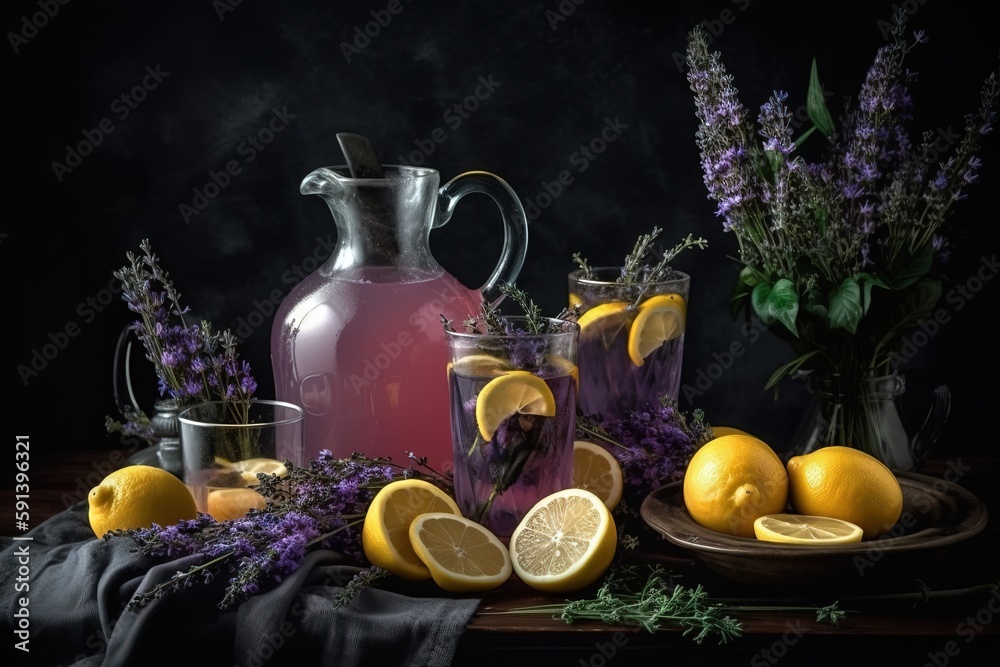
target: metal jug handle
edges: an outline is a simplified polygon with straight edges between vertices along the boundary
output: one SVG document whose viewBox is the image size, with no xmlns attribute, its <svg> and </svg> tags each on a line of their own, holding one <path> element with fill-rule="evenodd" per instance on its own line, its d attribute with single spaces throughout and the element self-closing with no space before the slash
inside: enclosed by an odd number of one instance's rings
<svg viewBox="0 0 1000 667">
<path fill-rule="evenodd" d="M 458 175 L 440 188 L 436 217 L 432 227 L 437 228 L 446 224 L 451 217 L 458 202 L 464 196 L 471 193 L 482 193 L 490 197 L 500 209 L 504 231 L 504 240 L 500 260 L 480 290 L 487 302 L 497 305 L 503 296 L 499 291 L 501 283 L 513 283 L 519 274 L 526 256 L 528 238 L 527 217 L 519 199 L 507 182 L 494 174 L 483 171 L 470 171 Z"/>
<path fill-rule="evenodd" d="M 916 462 L 922 462 L 939 437 L 949 417 L 951 406 L 951 396 L 949 388 L 945 385 L 940 385 L 934 389 L 931 406 L 923 424 L 913 437 L 910 446 L 911 454 Z"/>
<path fill-rule="evenodd" d="M 120 414 L 124 417 L 130 408 L 136 411 L 141 411 L 132 387 L 130 365 L 131 350 L 134 339 L 132 325 L 130 324 L 124 327 L 119 336 L 115 349 L 112 384 L 113 397 Z"/>
</svg>

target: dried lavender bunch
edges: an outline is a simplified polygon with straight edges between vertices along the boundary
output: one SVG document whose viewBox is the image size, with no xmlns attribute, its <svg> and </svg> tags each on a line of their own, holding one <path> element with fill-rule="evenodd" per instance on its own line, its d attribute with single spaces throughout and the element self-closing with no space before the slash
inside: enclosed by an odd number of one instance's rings
<svg viewBox="0 0 1000 667">
<path fill-rule="evenodd" d="M 711 428 L 705 421 L 703 410 L 694 410 L 690 416 L 680 410 L 676 401 L 665 395 L 660 400 L 660 405 L 641 411 L 631 411 L 626 417 L 616 420 L 602 420 L 592 415 L 579 415 L 577 421 L 577 438 L 605 444 L 621 465 L 624 484 L 624 497 L 630 506 L 639 507 L 648 494 L 665 484 L 682 479 L 690 458 L 699 447 L 712 438 Z"/>
<path fill-rule="evenodd" d="M 814 60 L 806 105 L 813 127 L 797 139 L 792 138 L 792 119 L 785 92 L 776 90 L 760 108 L 755 128 L 718 53 L 709 50 L 709 37 L 700 26 L 691 30 L 687 55 L 688 77 L 699 125 L 695 135 L 708 197 L 716 202 L 724 230 L 735 235 L 742 269 L 733 297 L 734 313 L 751 311 L 778 336 L 791 343 L 797 358 L 774 371 L 767 388 L 799 369 L 839 373 L 854 377 L 895 371 L 902 338 L 932 312 L 941 295 L 941 277 L 950 247 L 947 229 L 954 203 L 965 198 L 965 189 L 976 181 L 981 162 L 977 155 L 982 139 L 992 131 L 1000 98 L 1000 70 L 994 66 L 982 83 L 979 110 L 966 116 L 963 133 L 943 163 L 931 163 L 933 134 L 924 132 L 920 142 L 911 141 L 907 127 L 914 117 L 909 87 L 915 76 L 905 65 L 907 54 L 928 39 L 921 30 L 907 40 L 907 12 L 897 9 L 888 43 L 879 49 L 856 99 L 848 105 L 837 127 L 826 106 Z M 809 162 L 798 152 L 804 140 L 816 130 L 825 138 L 819 161 Z"/>
<path fill-rule="evenodd" d="M 336 459 L 329 450 L 324 450 L 304 468 L 286 461 L 287 474 L 282 476 L 259 473 L 256 490 L 266 498 L 264 510 L 251 509 L 244 518 L 218 522 L 206 514 L 169 526 L 111 532 L 104 539 L 130 538 L 135 544 L 134 551 L 153 558 L 176 558 L 192 555 L 203 556 L 202 562 L 174 575 L 170 580 L 129 601 L 128 611 L 138 610 L 153 600 L 196 585 L 209 583 L 219 576 L 229 577 L 219 608 L 226 609 L 277 583 L 300 566 L 308 552 L 317 549 L 329 549 L 341 552 L 360 566 L 370 566 L 364 555 L 361 539 L 361 529 L 368 507 L 379 489 L 393 480 L 420 477 L 437 485 L 450 495 L 453 491 L 451 478 L 426 467 L 426 460 L 409 454 L 415 465 L 406 467 L 381 458 L 372 459 L 357 453 L 346 459 Z M 344 603 L 366 585 L 373 585 L 383 577 L 371 576 L 356 579 L 345 594 Z"/>
<path fill-rule="evenodd" d="M 128 263 L 112 274 L 122 283 L 122 298 L 138 317 L 130 326 L 144 346 L 146 358 L 153 364 L 157 376 L 160 395 L 172 399 L 180 405 L 190 405 L 211 400 L 222 400 L 226 402 L 235 423 L 246 423 L 248 408 L 257 388 L 249 363 L 239 358 L 237 338 L 227 329 L 217 334 L 207 320 L 197 324 L 187 322 L 188 308 L 181 305 L 181 297 L 167 272 L 161 268 L 159 257 L 152 251 L 149 239 L 140 242 L 141 256 L 131 252 L 125 253 Z M 138 405 L 123 409 L 124 424 L 106 417 L 107 430 L 152 437 L 149 420 Z"/>
</svg>

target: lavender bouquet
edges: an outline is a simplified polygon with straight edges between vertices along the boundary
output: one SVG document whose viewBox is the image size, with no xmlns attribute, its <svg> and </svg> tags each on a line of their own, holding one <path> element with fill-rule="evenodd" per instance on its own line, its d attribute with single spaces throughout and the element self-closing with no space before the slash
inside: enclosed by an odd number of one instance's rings
<svg viewBox="0 0 1000 667">
<path fill-rule="evenodd" d="M 112 274 L 122 283 L 122 297 L 136 317 L 130 327 L 144 346 L 146 359 L 154 366 L 160 395 L 182 407 L 213 400 L 223 400 L 235 423 L 246 423 L 249 403 L 253 400 L 257 385 L 248 362 L 239 357 L 236 337 L 227 329 L 218 334 L 208 321 L 188 322 L 189 309 L 181 305 L 181 296 L 153 250 L 148 239 L 143 239 L 140 244 L 141 256 L 131 252 L 126 253 L 127 264 Z M 149 440 L 153 436 L 149 418 L 137 404 L 123 408 L 124 423 L 106 416 L 106 427 L 109 432 L 120 431 L 125 435 L 134 435 Z"/>
<path fill-rule="evenodd" d="M 906 41 L 906 12 L 898 11 L 888 44 L 880 48 L 857 98 L 836 127 L 825 104 L 814 60 L 806 107 L 814 127 L 794 140 L 786 93 L 777 90 L 760 108 L 755 131 L 718 52 L 708 52 L 708 38 L 699 26 L 692 31 L 687 55 L 688 75 L 699 122 L 696 139 L 709 198 L 718 202 L 717 215 L 723 218 L 723 229 L 736 236 L 742 268 L 732 300 L 735 310 L 749 308 L 772 332 L 790 341 L 798 356 L 774 372 L 767 384 L 768 389 L 799 367 L 834 372 L 886 372 L 896 363 L 902 337 L 932 311 L 941 296 L 941 269 L 950 252 L 946 226 L 954 204 L 965 198 L 964 189 L 976 182 L 980 161 L 976 154 L 982 138 L 993 130 L 998 100 L 998 70 L 991 71 L 982 88 L 980 109 L 966 116 L 962 134 L 947 160 L 935 165 L 923 157 L 937 154 L 934 134 L 928 131 L 917 144 L 911 141 L 907 128 L 914 107 L 907 87 L 916 75 L 903 65 L 908 52 L 927 37 L 915 31 L 913 44 Z M 827 140 L 825 158 L 811 163 L 796 153 L 806 137 L 817 131 Z"/>
<path fill-rule="evenodd" d="M 688 77 L 699 125 L 695 136 L 709 198 L 717 202 L 724 229 L 735 236 L 742 266 L 731 301 L 734 318 L 741 312 L 754 316 L 793 348 L 795 357 L 775 370 L 764 387 L 771 390 L 786 376 L 836 377 L 859 402 L 866 400 L 855 391 L 859 379 L 895 375 L 902 363 L 904 338 L 932 314 L 942 295 L 942 277 L 949 252 L 950 219 L 954 206 L 977 179 L 980 143 L 993 129 L 1000 92 L 996 67 L 984 78 L 979 109 L 965 117 L 963 130 L 941 163 L 924 157 L 941 155 L 931 131 L 912 141 L 908 129 L 914 105 L 908 88 L 916 75 L 904 65 L 909 52 L 928 40 L 921 30 L 907 36 L 905 11 L 898 10 L 887 43 L 879 49 L 859 93 L 836 124 L 826 106 L 814 59 L 806 102 L 812 127 L 795 139 L 785 91 L 775 91 L 760 108 L 755 128 L 718 53 L 709 51 L 707 34 L 698 26 L 691 32 L 687 53 Z M 809 163 L 800 153 L 804 140 L 815 133 L 823 138 L 822 158 Z M 837 438 L 856 442 L 849 425 Z"/>
</svg>

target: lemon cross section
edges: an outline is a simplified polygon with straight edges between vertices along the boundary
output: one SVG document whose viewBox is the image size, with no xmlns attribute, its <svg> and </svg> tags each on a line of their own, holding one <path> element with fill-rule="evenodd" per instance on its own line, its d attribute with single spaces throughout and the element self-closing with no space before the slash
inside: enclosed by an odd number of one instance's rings
<svg viewBox="0 0 1000 667">
<path fill-rule="evenodd" d="M 831 517 L 782 513 L 765 515 L 756 519 L 754 523 L 754 532 L 758 540 L 791 544 L 804 544 L 821 545 L 854 543 L 862 541 L 863 531 L 861 527 L 851 522 Z"/>
<path fill-rule="evenodd" d="M 684 333 L 686 314 L 686 303 L 681 295 L 675 293 L 654 296 L 640 304 L 637 314 L 629 330 L 628 353 L 635 366 L 643 366 L 645 358 L 666 342 L 679 337 Z"/>
<path fill-rule="evenodd" d="M 505 375 L 495 378 L 485 385 L 479 394 L 476 403 L 476 419 L 481 436 L 487 441 L 491 440 L 499 425 L 510 416 L 516 414 L 524 414 L 550 417 L 556 415 L 556 404 L 551 390 L 543 379 L 527 371 L 515 370 Z"/>
<path fill-rule="evenodd" d="M 444 590 L 456 593 L 482 592 L 495 588 L 506 581 L 512 573 L 511 561 L 507 547 L 487 528 L 468 518 L 447 513 L 433 512 L 420 515 L 411 524 L 409 530 L 410 541 L 417 555 L 430 571 L 433 580 Z"/>
<path fill-rule="evenodd" d="M 580 337 L 593 339 L 599 337 L 605 348 L 609 348 L 616 337 L 623 331 L 628 331 L 629 303 L 621 301 L 613 301 L 600 304 L 586 311 L 578 319 L 576 323 L 580 326 Z"/>
</svg>

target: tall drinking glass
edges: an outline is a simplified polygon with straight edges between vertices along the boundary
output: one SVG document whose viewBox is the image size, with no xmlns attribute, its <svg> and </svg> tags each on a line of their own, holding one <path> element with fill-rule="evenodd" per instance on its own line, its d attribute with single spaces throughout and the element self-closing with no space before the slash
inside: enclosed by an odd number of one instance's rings
<svg viewBox="0 0 1000 667">
<path fill-rule="evenodd" d="M 456 500 L 464 515 L 484 525 L 502 539 L 508 538 L 529 509 L 541 498 L 572 485 L 572 463 L 579 375 L 576 367 L 579 326 L 573 322 L 547 318 L 546 333 L 516 333 L 508 335 L 450 332 L 445 335 L 451 352 L 448 374 L 452 439 L 454 451 L 454 487 Z M 516 327 L 524 325 L 524 317 L 509 317 Z"/>
<path fill-rule="evenodd" d="M 621 271 L 621 267 L 596 267 L 590 277 L 584 277 L 582 270 L 571 272 L 568 277 L 570 306 L 581 304 L 579 358 L 580 385 L 579 406 L 585 415 L 599 415 L 606 420 L 615 420 L 651 404 L 657 404 L 662 396 L 669 396 L 676 401 L 679 397 L 690 276 L 680 271 L 673 271 L 674 277 L 666 281 L 628 284 L 615 282 Z"/>
<path fill-rule="evenodd" d="M 209 514 L 218 521 L 240 518 L 252 508 L 264 509 L 264 497 L 251 488 L 259 482 L 258 473 L 287 474 L 285 460 L 300 466 L 303 410 L 296 404 L 270 400 L 253 400 L 244 410 L 236 401 L 210 401 L 186 408 L 179 415 L 184 481 L 192 491 L 198 511 Z"/>
</svg>

